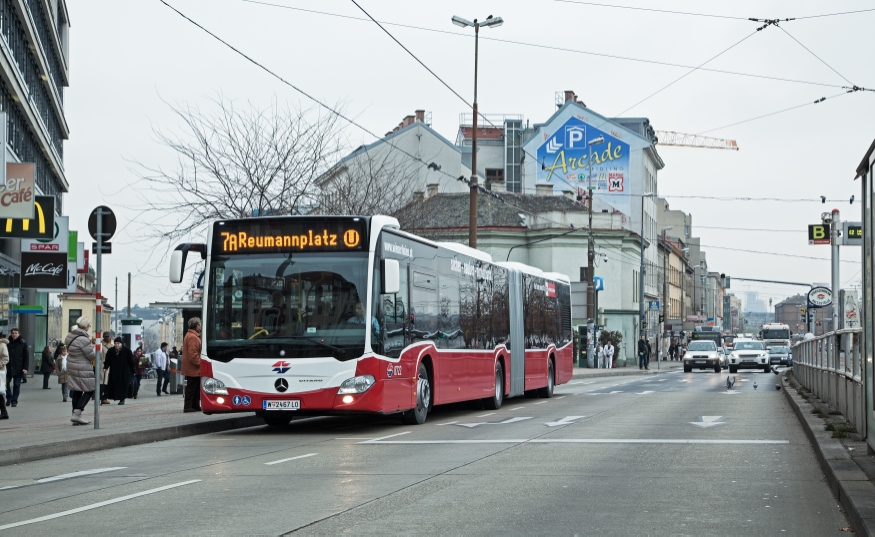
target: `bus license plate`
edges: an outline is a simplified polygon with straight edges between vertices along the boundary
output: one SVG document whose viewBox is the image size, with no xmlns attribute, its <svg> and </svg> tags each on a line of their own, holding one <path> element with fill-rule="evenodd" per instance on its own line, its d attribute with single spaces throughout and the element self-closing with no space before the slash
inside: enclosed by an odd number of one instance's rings
<svg viewBox="0 0 875 537">
<path fill-rule="evenodd" d="M 298 410 L 300 407 L 300 400 L 263 400 L 263 410 Z"/>
</svg>

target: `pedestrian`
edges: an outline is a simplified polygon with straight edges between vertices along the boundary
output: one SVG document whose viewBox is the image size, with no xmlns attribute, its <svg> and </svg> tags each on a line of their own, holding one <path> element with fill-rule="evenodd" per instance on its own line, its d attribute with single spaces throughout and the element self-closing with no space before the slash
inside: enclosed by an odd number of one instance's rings
<svg viewBox="0 0 875 537">
<path fill-rule="evenodd" d="M 117 405 L 124 405 L 130 389 L 131 389 L 136 368 L 133 355 L 129 349 L 123 345 L 123 341 L 121 337 L 116 337 L 112 348 L 107 352 L 106 361 L 103 367 L 109 371 L 107 378 L 106 395 L 108 399 L 119 401 Z"/>
<path fill-rule="evenodd" d="M 613 365 L 613 360 L 615 349 L 610 340 L 608 340 L 604 347 L 604 352 L 606 360 L 606 368 L 611 369 Z"/>
<path fill-rule="evenodd" d="M 161 396 L 162 392 L 169 395 L 167 390 L 169 382 L 169 358 L 167 354 L 167 349 L 168 343 L 162 342 L 159 349 L 154 352 L 153 360 L 153 364 L 156 370 L 156 392 L 157 396 Z M 163 389 L 162 386 L 162 378 L 163 380 Z"/>
<path fill-rule="evenodd" d="M 12 375 L 12 391 L 10 399 L 12 407 L 17 407 L 20 390 L 20 385 L 28 371 L 30 360 L 26 341 L 20 335 L 18 328 L 12 328 L 10 332 L 11 337 L 7 346 L 9 357 L 8 375 Z M 9 382 L 7 379 L 7 394 L 9 390 Z"/>
<path fill-rule="evenodd" d="M 146 369 L 148 360 L 144 355 L 142 347 L 138 347 L 134 353 L 134 358 L 135 370 L 133 384 L 133 399 L 137 399 L 142 379 L 147 376 Z"/>
<path fill-rule="evenodd" d="M 652 347 L 649 340 L 645 340 L 647 351 L 646 355 L 645 370 L 649 370 L 649 362 L 653 354 Z"/>
<path fill-rule="evenodd" d="M 639 369 L 643 370 L 647 364 L 647 358 L 649 350 L 649 347 L 644 335 L 641 335 L 637 345 L 637 352 L 639 360 Z"/>
<path fill-rule="evenodd" d="M 55 360 L 55 368 L 58 378 L 58 382 L 61 386 L 62 392 L 63 402 L 67 402 L 69 394 L 68 385 L 67 363 L 68 353 L 66 346 L 61 343 L 55 351 L 60 351 Z"/>
<path fill-rule="evenodd" d="M 88 331 L 92 325 L 89 317 L 82 316 L 77 319 L 77 324 L 72 327 L 65 339 L 65 345 L 68 351 L 67 360 L 67 377 L 73 409 L 71 421 L 74 425 L 86 425 L 90 423 L 82 417 L 82 413 L 89 400 L 94 396 L 96 386 L 95 369 L 96 352 L 95 347 L 95 339 L 90 337 Z"/>
<path fill-rule="evenodd" d="M 101 350 L 100 348 L 102 368 L 100 374 L 100 405 L 106 405 L 110 404 L 106 394 L 107 379 L 109 374 L 109 369 L 103 366 L 106 362 L 106 356 L 108 352 L 114 345 L 112 338 L 112 334 L 109 330 L 102 333 Z"/>
<path fill-rule="evenodd" d="M 8 341 L 3 334 L 0 334 L 0 419 L 9 419 L 6 403 L 8 392 L 6 381 L 7 375 L 7 370 L 6 366 L 9 361 L 9 356 L 7 347 Z"/>
<path fill-rule="evenodd" d="M 55 361 L 49 346 L 46 344 L 42 353 L 40 371 L 44 378 L 43 385 L 43 389 L 50 389 L 49 385 L 49 379 L 55 367 Z"/>
<path fill-rule="evenodd" d="M 186 382 L 184 400 L 184 412 L 201 412 L 200 397 L 200 358 L 202 345 L 201 340 L 201 330 L 202 324 L 200 318 L 195 317 L 188 320 L 188 332 L 184 335 L 182 358 L 182 373 L 185 377 Z"/>
<path fill-rule="evenodd" d="M 596 354 L 597 359 L 596 362 L 596 368 L 600 368 L 604 367 L 604 363 L 605 357 L 604 350 L 601 344 L 597 345 Z"/>
</svg>

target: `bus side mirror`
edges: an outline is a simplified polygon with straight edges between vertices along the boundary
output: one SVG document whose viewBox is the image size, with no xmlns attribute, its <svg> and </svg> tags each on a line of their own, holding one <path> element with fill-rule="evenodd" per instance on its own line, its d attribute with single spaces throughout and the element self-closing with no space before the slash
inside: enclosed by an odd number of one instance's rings
<svg viewBox="0 0 875 537">
<path fill-rule="evenodd" d="M 183 278 L 188 251 L 200 252 L 201 259 L 206 259 L 206 244 L 183 243 L 179 245 L 171 254 L 169 278 L 171 283 L 181 283 Z"/>
<path fill-rule="evenodd" d="M 398 260 L 390 259 L 383 260 L 382 280 L 382 294 L 397 294 L 400 290 L 400 268 Z"/>
</svg>

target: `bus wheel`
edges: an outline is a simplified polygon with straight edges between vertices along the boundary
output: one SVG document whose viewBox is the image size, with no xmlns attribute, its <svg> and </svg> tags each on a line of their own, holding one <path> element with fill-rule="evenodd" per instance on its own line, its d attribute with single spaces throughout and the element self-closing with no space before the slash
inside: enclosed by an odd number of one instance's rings
<svg viewBox="0 0 875 537">
<path fill-rule="evenodd" d="M 504 378 L 502 365 L 498 361 L 495 368 L 495 387 L 493 396 L 490 398 L 483 399 L 483 406 L 489 410 L 496 410 L 500 408 L 503 402 L 504 390 L 503 384 Z"/>
<path fill-rule="evenodd" d="M 287 427 L 292 420 L 292 415 L 289 413 L 281 411 L 276 412 L 274 411 L 263 413 L 263 417 L 265 424 L 271 427 Z"/>
<path fill-rule="evenodd" d="M 426 420 L 431 401 L 431 387 L 426 368 L 424 364 L 420 364 L 419 369 L 416 394 L 417 396 L 416 407 L 410 410 L 406 411 L 402 414 L 402 423 L 409 425 L 423 424 Z"/>
<path fill-rule="evenodd" d="M 554 376 L 554 371 L 553 360 L 549 360 L 548 365 L 548 373 L 547 386 L 538 390 L 538 395 L 543 398 L 551 398 L 553 395 L 555 381 Z"/>
</svg>

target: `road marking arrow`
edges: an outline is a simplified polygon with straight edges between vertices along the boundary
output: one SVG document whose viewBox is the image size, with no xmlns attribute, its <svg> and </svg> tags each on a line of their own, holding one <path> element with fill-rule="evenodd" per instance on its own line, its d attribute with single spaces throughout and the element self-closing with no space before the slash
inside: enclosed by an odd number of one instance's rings
<svg viewBox="0 0 875 537">
<path fill-rule="evenodd" d="M 708 428 L 718 426 L 724 424 L 722 421 L 724 419 L 723 416 L 698 416 L 695 422 L 687 422 L 693 425 L 702 428 Z"/>
<path fill-rule="evenodd" d="M 567 425 L 573 423 L 578 420 L 582 419 L 586 416 L 567 416 L 555 422 L 545 422 L 544 424 L 549 427 L 553 427 Z"/>
<path fill-rule="evenodd" d="M 453 424 L 464 427 L 471 428 L 477 427 L 481 425 L 491 425 L 508 424 L 530 419 L 533 417 L 515 417 L 496 422 L 489 422 L 467 423 L 459 423 Z"/>
</svg>

